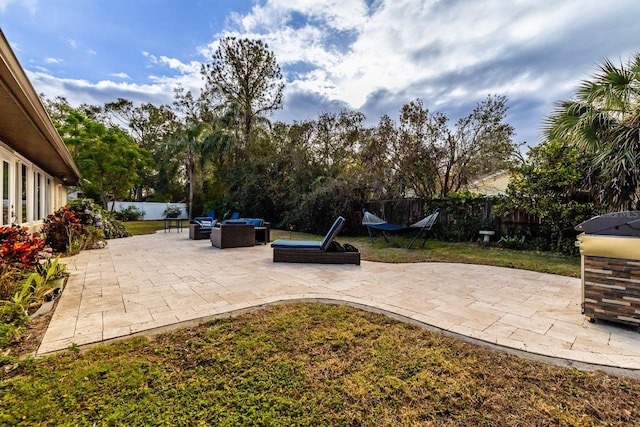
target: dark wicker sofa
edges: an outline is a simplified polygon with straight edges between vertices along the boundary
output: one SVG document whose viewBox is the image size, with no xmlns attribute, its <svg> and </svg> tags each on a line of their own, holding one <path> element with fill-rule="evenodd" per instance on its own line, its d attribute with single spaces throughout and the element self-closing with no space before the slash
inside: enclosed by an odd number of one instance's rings
<svg viewBox="0 0 640 427">
<path fill-rule="evenodd" d="M 249 247 L 254 246 L 256 242 L 255 237 L 255 225 L 243 223 L 233 224 L 225 224 L 223 223 L 218 226 L 214 227 L 211 232 L 210 238 L 212 246 L 220 248 Z"/>
<path fill-rule="evenodd" d="M 209 239 L 211 232 L 217 221 L 210 217 L 197 217 L 190 221 L 189 228 L 189 238 L 193 240 Z"/>
</svg>

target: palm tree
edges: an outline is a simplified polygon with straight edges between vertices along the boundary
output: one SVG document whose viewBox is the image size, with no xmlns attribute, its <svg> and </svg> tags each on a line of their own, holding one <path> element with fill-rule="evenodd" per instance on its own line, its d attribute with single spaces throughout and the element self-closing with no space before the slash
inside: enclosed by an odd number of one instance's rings
<svg viewBox="0 0 640 427">
<path fill-rule="evenodd" d="M 640 180 L 640 53 L 636 53 L 625 65 L 617 66 L 606 59 L 591 80 L 586 80 L 581 83 L 573 100 L 560 102 L 552 116 L 547 120 L 545 130 L 549 139 L 555 138 L 576 146 L 592 157 L 590 175 L 591 181 L 597 183 L 601 201 L 613 209 L 626 209 L 637 206 L 639 201 L 638 187 Z"/>
<path fill-rule="evenodd" d="M 197 123 L 186 127 L 183 131 L 178 143 L 178 147 L 184 153 L 184 165 L 189 187 L 189 219 L 192 219 L 192 210 L 194 195 L 194 190 L 196 183 L 196 167 L 204 162 L 206 155 L 209 150 L 208 143 L 208 137 L 211 131 L 209 123 Z"/>
</svg>

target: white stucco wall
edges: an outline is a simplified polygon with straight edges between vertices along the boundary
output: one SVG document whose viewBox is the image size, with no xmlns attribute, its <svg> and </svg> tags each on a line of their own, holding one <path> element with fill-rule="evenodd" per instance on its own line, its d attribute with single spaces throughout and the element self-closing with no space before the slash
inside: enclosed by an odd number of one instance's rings
<svg viewBox="0 0 640 427">
<path fill-rule="evenodd" d="M 109 203 L 109 210 L 116 212 L 121 210 L 130 206 L 134 206 L 145 213 L 142 219 L 145 220 L 155 220 L 164 219 L 163 213 L 168 206 L 177 207 L 183 211 L 178 218 L 187 219 L 188 215 L 186 203 L 172 203 L 150 202 L 135 202 L 115 201 Z"/>
</svg>

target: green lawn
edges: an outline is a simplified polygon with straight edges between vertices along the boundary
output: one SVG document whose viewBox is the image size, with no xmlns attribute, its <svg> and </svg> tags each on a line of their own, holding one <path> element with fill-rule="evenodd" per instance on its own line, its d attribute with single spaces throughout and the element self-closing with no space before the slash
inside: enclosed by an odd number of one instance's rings
<svg viewBox="0 0 640 427">
<path fill-rule="evenodd" d="M 117 343 L 23 362 L 0 381 L 0 425 L 137 425 L 141 426 L 250 425 L 296 426 L 339 425 L 389 426 L 406 425 L 621 425 L 636 425 L 640 417 L 640 381 L 542 364 L 479 347 L 375 314 L 344 306 L 316 304 L 287 304 L 268 307 L 230 319 L 220 319 L 201 326 L 160 335 L 151 340 L 140 337 Z"/>
<path fill-rule="evenodd" d="M 164 230 L 164 220 L 149 220 L 147 221 L 133 221 L 123 222 L 130 234 L 137 235 L 152 234 L 159 230 Z"/>
</svg>

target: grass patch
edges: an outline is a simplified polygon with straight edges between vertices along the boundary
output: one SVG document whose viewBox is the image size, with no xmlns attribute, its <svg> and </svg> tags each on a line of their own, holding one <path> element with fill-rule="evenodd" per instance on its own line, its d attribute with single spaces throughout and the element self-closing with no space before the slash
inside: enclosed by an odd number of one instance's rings
<svg viewBox="0 0 640 427">
<path fill-rule="evenodd" d="M 338 236 L 337 241 L 345 243 L 351 243 L 360 250 L 362 260 L 380 262 L 394 263 L 415 262 L 444 262 L 478 264 L 521 269 L 539 272 L 556 274 L 573 277 L 580 277 L 580 258 L 562 255 L 557 253 L 506 249 L 495 246 L 484 247 L 475 243 L 456 243 L 428 240 L 422 249 L 422 240 L 418 240 L 411 249 L 406 249 L 411 239 L 395 236 L 388 243 L 381 237 L 376 237 L 373 245 L 368 237 L 360 237 Z M 322 236 L 317 236 L 308 234 L 276 230 L 272 232 L 272 239 L 322 240 Z"/>
<path fill-rule="evenodd" d="M 415 425 L 419 424 L 472 425 L 629 425 L 640 419 L 640 381 L 597 373 L 587 373 L 520 359 L 443 336 L 378 315 L 344 306 L 312 304 L 287 304 L 266 308 L 231 319 L 220 319 L 199 327 L 159 335 L 154 339 L 136 338 L 110 345 L 102 345 L 80 353 L 72 352 L 24 362 L 0 382 L 0 425 L 277 425 Z"/>
<path fill-rule="evenodd" d="M 144 221 L 128 221 L 123 223 L 126 227 L 128 232 L 132 235 L 136 235 L 153 234 L 157 231 L 164 229 L 164 220 L 146 220 Z"/>
</svg>

